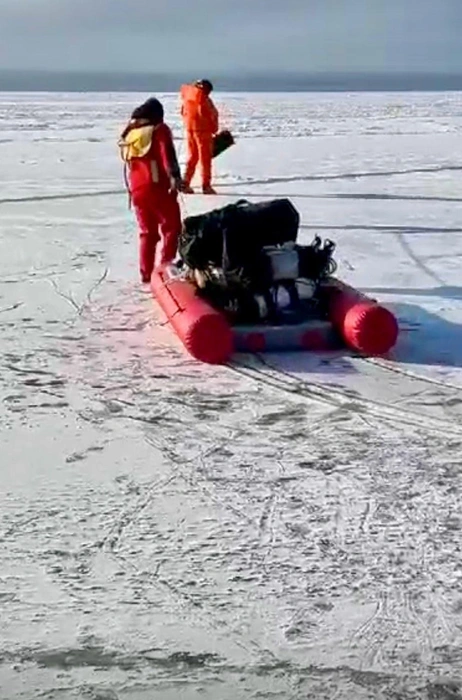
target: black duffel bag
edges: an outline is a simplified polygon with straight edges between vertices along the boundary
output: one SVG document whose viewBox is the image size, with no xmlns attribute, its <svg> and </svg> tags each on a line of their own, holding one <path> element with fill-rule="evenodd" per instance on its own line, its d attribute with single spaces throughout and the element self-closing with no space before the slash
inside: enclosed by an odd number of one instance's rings
<svg viewBox="0 0 462 700">
<path fill-rule="evenodd" d="M 299 213 L 288 199 L 276 199 L 268 202 L 253 203 L 243 200 L 203 214 L 185 218 L 179 244 L 179 254 L 184 263 L 190 268 L 204 270 L 211 266 L 222 268 L 225 272 L 235 270 L 242 270 L 245 275 L 252 278 L 260 262 L 261 249 L 265 246 L 273 246 L 296 240 L 300 221 Z"/>
</svg>

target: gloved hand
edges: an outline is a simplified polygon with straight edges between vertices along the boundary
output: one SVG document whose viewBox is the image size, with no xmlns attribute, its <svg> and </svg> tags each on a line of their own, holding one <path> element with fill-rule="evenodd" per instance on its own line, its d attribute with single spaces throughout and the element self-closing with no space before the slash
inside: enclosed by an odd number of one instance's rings
<svg viewBox="0 0 462 700">
<path fill-rule="evenodd" d="M 171 194 L 175 194 L 179 192 L 185 192 L 186 187 L 182 179 L 180 178 L 171 177 L 170 180 L 170 186 L 169 193 Z"/>
</svg>

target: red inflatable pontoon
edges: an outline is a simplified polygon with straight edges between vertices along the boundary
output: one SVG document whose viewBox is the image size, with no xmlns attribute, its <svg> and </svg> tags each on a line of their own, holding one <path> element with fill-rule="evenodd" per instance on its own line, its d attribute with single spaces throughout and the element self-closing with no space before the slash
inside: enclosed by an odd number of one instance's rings
<svg viewBox="0 0 462 700">
<path fill-rule="evenodd" d="M 332 277 L 324 286 L 324 290 L 327 296 L 327 303 L 329 319 L 346 344 L 351 348 L 367 355 L 382 355 L 388 352 L 396 343 L 399 331 L 398 323 L 394 315 L 387 309 L 352 287 Z"/>
<path fill-rule="evenodd" d="M 232 328 L 225 316 L 197 295 L 194 284 L 178 276 L 174 265 L 166 265 L 154 271 L 151 280 L 152 292 L 184 346 L 193 357 L 203 362 L 214 364 L 225 364 L 231 357 L 235 350 L 261 352 L 272 350 L 286 351 L 295 349 L 319 351 L 337 348 L 335 340 L 318 320 L 307 321 L 309 328 L 293 326 L 280 326 L 276 328 L 264 325 L 252 327 L 247 330 L 242 327 Z M 333 328 L 347 346 L 366 355 L 384 355 L 396 344 L 399 330 L 396 318 L 390 311 L 357 290 L 332 277 L 322 288 L 329 321 Z M 285 327 L 287 338 L 283 338 Z"/>
<path fill-rule="evenodd" d="M 213 308 L 204 300 L 197 296 L 195 287 L 191 282 L 174 276 L 175 268 L 167 265 L 159 268 L 153 272 L 151 279 L 151 288 L 153 295 L 165 313 L 172 326 L 185 347 L 192 356 L 200 361 L 212 364 L 222 364 L 228 362 L 234 350 L 232 329 L 225 316 Z"/>
</svg>

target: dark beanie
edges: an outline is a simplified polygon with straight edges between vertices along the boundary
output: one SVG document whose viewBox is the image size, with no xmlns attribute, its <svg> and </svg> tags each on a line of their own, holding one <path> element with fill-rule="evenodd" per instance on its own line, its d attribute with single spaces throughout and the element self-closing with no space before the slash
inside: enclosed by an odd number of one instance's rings
<svg viewBox="0 0 462 700">
<path fill-rule="evenodd" d="M 197 85 L 202 88 L 208 93 L 212 92 L 214 88 L 212 83 L 210 80 L 206 79 L 201 79 L 196 82 L 196 86 Z"/>
<path fill-rule="evenodd" d="M 155 124 L 162 122 L 164 118 L 164 111 L 162 103 L 158 99 L 151 97 L 133 111 L 131 118 L 134 119 L 144 119 Z"/>
</svg>

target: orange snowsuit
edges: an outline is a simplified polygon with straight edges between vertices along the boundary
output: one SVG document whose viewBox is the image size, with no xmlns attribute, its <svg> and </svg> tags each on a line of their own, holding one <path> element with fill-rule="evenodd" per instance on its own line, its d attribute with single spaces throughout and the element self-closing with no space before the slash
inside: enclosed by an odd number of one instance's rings
<svg viewBox="0 0 462 700">
<path fill-rule="evenodd" d="M 212 155 L 213 137 L 218 131 L 218 112 L 213 102 L 203 89 L 196 85 L 182 85 L 180 93 L 182 101 L 181 112 L 186 132 L 187 144 L 187 161 L 184 179 L 185 184 L 189 186 L 194 175 L 198 163 L 200 163 L 203 188 L 210 188 L 212 176 Z"/>
</svg>

